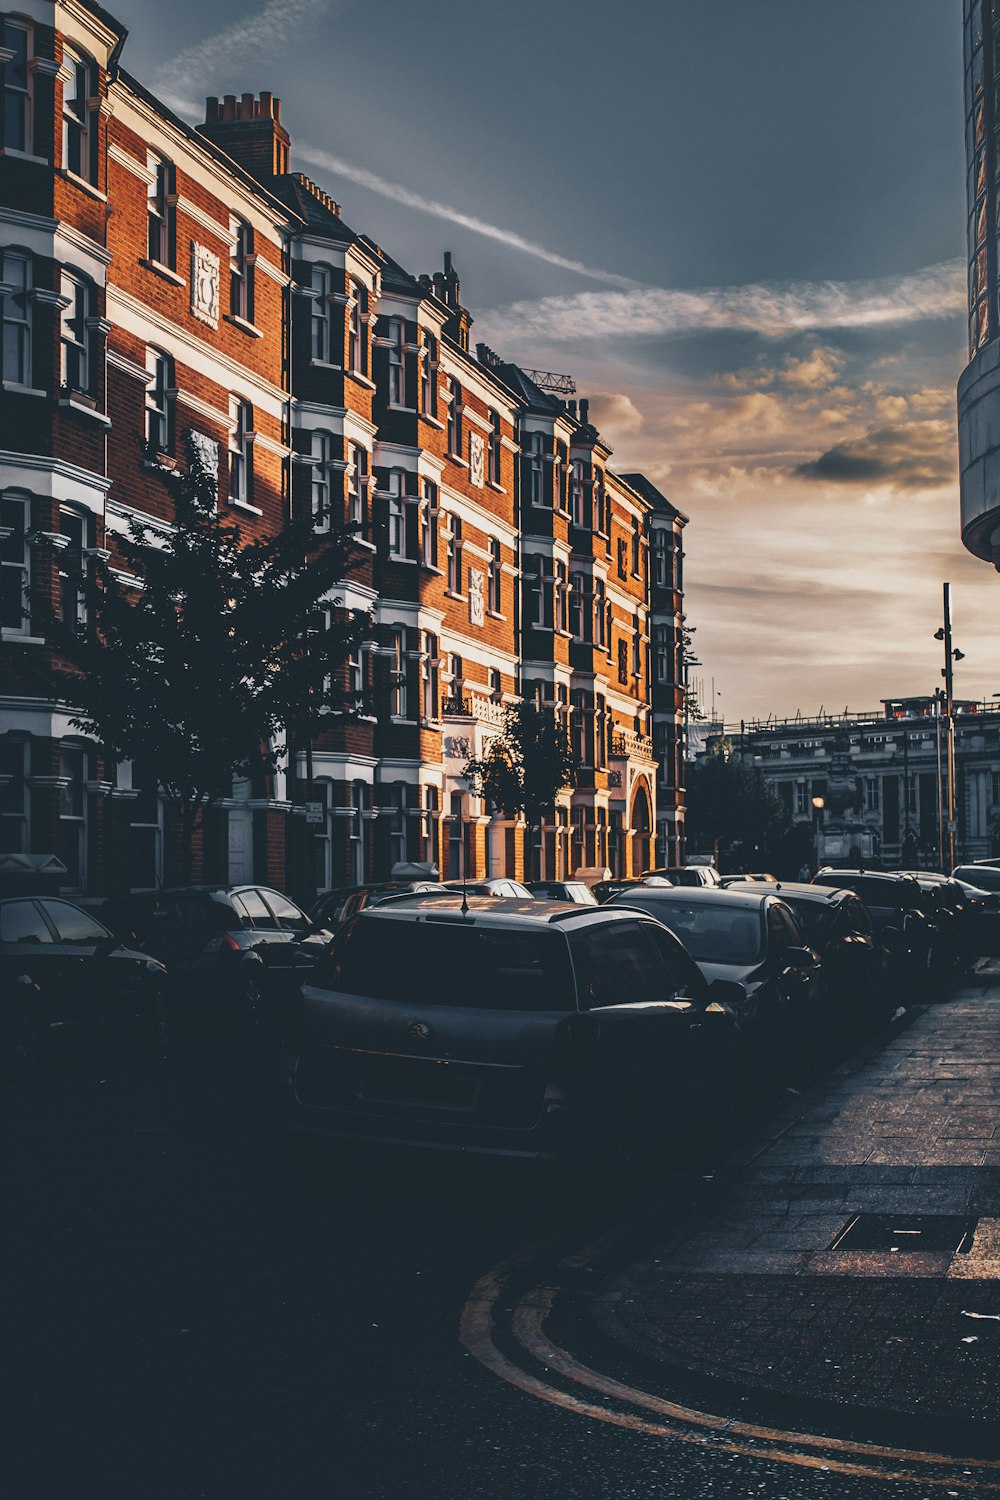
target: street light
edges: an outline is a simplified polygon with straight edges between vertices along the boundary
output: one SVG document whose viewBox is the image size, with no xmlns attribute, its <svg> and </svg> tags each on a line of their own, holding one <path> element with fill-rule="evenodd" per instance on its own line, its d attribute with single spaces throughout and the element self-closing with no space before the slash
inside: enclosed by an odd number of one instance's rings
<svg viewBox="0 0 1000 1500">
<path fill-rule="evenodd" d="M 939 821 L 942 828 L 941 844 L 946 826 L 950 869 L 955 865 L 956 802 L 955 791 L 955 740 L 953 694 L 953 664 L 964 659 L 964 653 L 953 646 L 951 627 L 950 584 L 945 582 L 943 586 L 943 625 L 935 632 L 934 639 L 944 644 L 944 665 L 940 672 L 945 681 L 944 712 L 944 725 L 946 736 L 946 771 L 947 775 L 946 804 L 947 819 L 943 810 Z M 943 857 L 943 847 L 940 852 Z"/>
<path fill-rule="evenodd" d="M 821 836 L 821 822 L 823 811 L 825 807 L 825 798 L 821 795 L 816 795 L 811 798 L 813 810 L 813 824 L 815 867 L 818 873 L 821 863 L 821 852 L 820 848 Z"/>
</svg>

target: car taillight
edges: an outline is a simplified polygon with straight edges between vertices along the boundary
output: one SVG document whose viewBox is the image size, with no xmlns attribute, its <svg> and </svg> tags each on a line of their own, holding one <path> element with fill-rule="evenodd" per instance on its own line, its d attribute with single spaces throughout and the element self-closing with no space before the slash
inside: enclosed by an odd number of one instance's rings
<svg viewBox="0 0 1000 1500">
<path fill-rule="evenodd" d="M 231 933 L 226 932 L 223 936 L 222 941 L 222 946 L 232 952 L 241 952 L 240 945 Z"/>
</svg>

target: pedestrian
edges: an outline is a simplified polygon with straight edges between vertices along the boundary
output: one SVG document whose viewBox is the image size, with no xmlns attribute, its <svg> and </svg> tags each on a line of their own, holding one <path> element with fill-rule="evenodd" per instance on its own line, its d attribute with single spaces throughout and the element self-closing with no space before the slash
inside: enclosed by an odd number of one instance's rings
<svg viewBox="0 0 1000 1500">
<path fill-rule="evenodd" d="M 803 863 L 799 871 L 798 878 L 801 883 L 808 883 L 811 879 L 811 868 L 807 863 Z"/>
</svg>

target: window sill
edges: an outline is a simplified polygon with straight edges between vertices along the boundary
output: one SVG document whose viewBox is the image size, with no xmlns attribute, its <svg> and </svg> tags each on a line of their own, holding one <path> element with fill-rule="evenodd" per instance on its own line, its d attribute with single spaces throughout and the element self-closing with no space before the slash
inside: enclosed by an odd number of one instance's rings
<svg viewBox="0 0 1000 1500">
<path fill-rule="evenodd" d="M 0 639 L 11 644 L 18 644 L 43 646 L 47 643 L 44 638 L 24 634 L 8 627 L 3 627 L 0 631 Z"/>
<path fill-rule="evenodd" d="M 506 621 L 507 617 L 503 614 L 493 610 L 487 609 L 485 612 L 487 617 L 497 621 Z"/>
<path fill-rule="evenodd" d="M 7 157 L 35 164 L 49 166 L 48 159 L 16 148 L 5 147 L 0 149 L 0 157 Z"/>
<path fill-rule="evenodd" d="M 143 460 L 142 467 L 145 472 L 158 473 L 162 475 L 178 473 L 178 461 L 173 457 L 164 453 L 158 453 L 153 456 L 148 456 Z"/>
<path fill-rule="evenodd" d="M 447 589 L 444 591 L 445 597 L 460 602 L 466 602 L 466 595 Z"/>
<path fill-rule="evenodd" d="M 486 487 L 499 494 L 507 495 L 508 491 L 503 486 L 491 480 L 487 480 Z"/>
<path fill-rule="evenodd" d="M 104 413 L 100 412 L 95 408 L 71 397 L 59 398 L 58 404 L 60 408 L 73 411 L 77 415 L 106 429 L 110 429 L 112 425 L 111 420 Z"/>
<path fill-rule="evenodd" d="M 428 425 L 438 431 L 444 431 L 444 424 L 436 418 L 426 413 L 419 413 L 420 420 Z"/>
<path fill-rule="evenodd" d="M 263 338 L 263 331 L 250 321 L 236 314 L 223 314 L 223 320 L 235 327 L 248 336 L 257 339 Z"/>
<path fill-rule="evenodd" d="M 373 392 L 376 390 L 376 384 L 360 372 L 348 369 L 344 372 L 346 376 L 356 383 Z"/>
<path fill-rule="evenodd" d="M 313 357 L 309 362 L 311 368 L 340 373 L 343 373 L 343 366 L 332 362 Z"/>
<path fill-rule="evenodd" d="M 94 185 L 67 168 L 57 168 L 57 175 L 77 187 L 91 197 L 100 202 L 108 204 L 108 196 L 103 193 Z"/>
<path fill-rule="evenodd" d="M 389 553 L 388 562 L 394 564 L 404 564 L 414 566 L 418 565 L 416 560 L 403 555 L 393 554 Z"/>
<path fill-rule="evenodd" d="M 164 280 L 178 287 L 183 287 L 187 286 L 187 281 L 172 268 L 157 260 L 144 258 L 140 258 L 138 264 Z"/>
<path fill-rule="evenodd" d="M 460 455 L 449 451 L 446 456 L 450 462 L 465 469 L 469 468 L 468 461 L 464 460 Z"/>
<path fill-rule="evenodd" d="M 49 392 L 13 381 L 4 380 L 2 383 L 2 388 L 5 392 L 35 397 L 47 397 Z"/>
<path fill-rule="evenodd" d="M 433 576 L 440 577 L 444 576 L 442 570 L 436 566 L 430 564 L 422 563 L 420 565 L 422 571 Z"/>
<path fill-rule="evenodd" d="M 416 415 L 416 408 L 405 404 L 391 402 L 387 402 L 387 410 L 390 412 L 397 412 L 409 415 Z"/>
<path fill-rule="evenodd" d="M 441 732 L 442 728 L 442 720 L 421 719 L 417 722 L 418 728 L 429 730 L 435 732 Z"/>
<path fill-rule="evenodd" d="M 366 551 L 374 555 L 377 551 L 377 547 L 371 542 L 359 536 L 352 535 L 351 539 L 352 545 L 364 551 Z"/>
<path fill-rule="evenodd" d="M 390 723 L 396 726 L 413 726 L 417 725 L 418 721 L 404 716 L 390 715 Z"/>
<path fill-rule="evenodd" d="M 263 517 L 263 510 L 245 501 L 230 498 L 227 503 L 229 507 L 257 517 Z"/>
</svg>

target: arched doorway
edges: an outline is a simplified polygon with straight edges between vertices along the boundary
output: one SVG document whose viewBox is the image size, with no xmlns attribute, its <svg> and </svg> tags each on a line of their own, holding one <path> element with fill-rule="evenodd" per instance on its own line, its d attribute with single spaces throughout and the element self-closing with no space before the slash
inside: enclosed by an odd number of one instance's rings
<svg viewBox="0 0 1000 1500">
<path fill-rule="evenodd" d="M 631 824 L 632 840 L 632 874 L 638 874 L 650 868 L 650 850 L 652 822 L 649 795 L 644 783 L 639 781 L 633 798 Z"/>
</svg>

